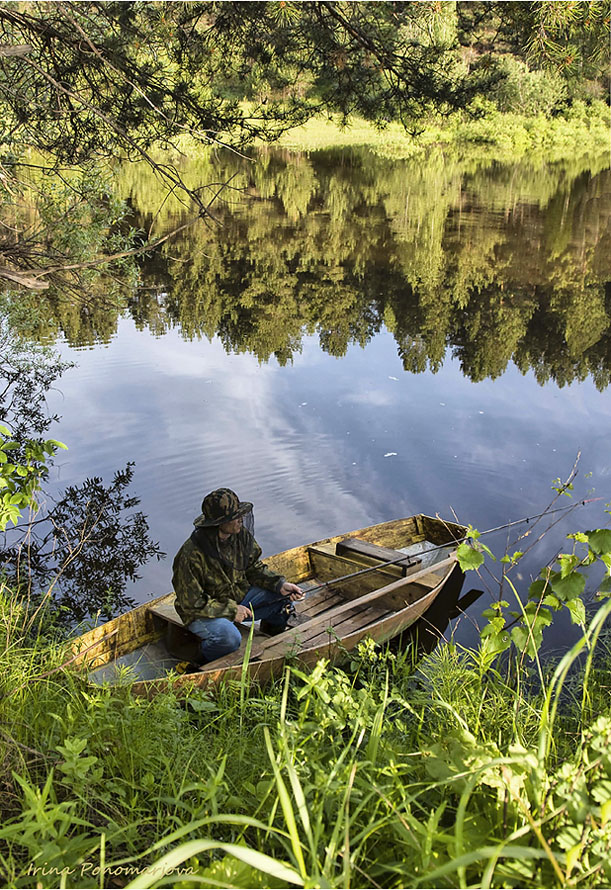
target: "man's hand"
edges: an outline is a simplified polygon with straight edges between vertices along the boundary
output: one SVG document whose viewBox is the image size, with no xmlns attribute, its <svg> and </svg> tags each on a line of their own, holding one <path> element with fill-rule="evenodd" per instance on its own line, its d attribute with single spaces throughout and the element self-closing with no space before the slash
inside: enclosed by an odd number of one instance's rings
<svg viewBox="0 0 611 890">
<path fill-rule="evenodd" d="M 303 600 L 306 594 L 296 585 L 290 582 L 285 582 L 280 589 L 280 592 L 283 596 L 290 597 L 291 601 Z"/>
<path fill-rule="evenodd" d="M 252 611 L 246 606 L 238 604 L 236 614 L 234 619 L 234 623 L 241 622 L 249 618 L 252 618 Z"/>
</svg>

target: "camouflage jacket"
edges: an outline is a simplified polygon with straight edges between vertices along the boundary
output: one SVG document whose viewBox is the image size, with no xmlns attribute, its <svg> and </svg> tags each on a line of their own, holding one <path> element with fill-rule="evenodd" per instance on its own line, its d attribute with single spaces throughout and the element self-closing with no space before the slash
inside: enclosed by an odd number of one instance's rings
<svg viewBox="0 0 611 890">
<path fill-rule="evenodd" d="M 232 535 L 224 544 L 219 541 L 216 527 L 208 529 L 198 529 L 183 545 L 174 559 L 173 568 L 173 587 L 176 595 L 175 608 L 185 625 L 199 618 L 212 618 L 223 617 L 234 621 L 238 606 L 251 585 L 278 592 L 284 581 L 284 577 L 270 571 L 260 559 L 262 551 L 251 534 L 244 528 L 236 535 Z"/>
</svg>

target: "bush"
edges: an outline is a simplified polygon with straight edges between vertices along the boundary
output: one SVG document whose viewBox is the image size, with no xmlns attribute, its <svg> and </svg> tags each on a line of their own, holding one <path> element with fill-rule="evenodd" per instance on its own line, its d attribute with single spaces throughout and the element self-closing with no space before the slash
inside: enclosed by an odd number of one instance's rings
<svg viewBox="0 0 611 890">
<path fill-rule="evenodd" d="M 490 96 L 500 112 L 519 112 L 526 115 L 549 114 L 564 104 L 567 98 L 566 85 L 559 75 L 541 70 L 530 70 L 526 64 L 511 56 L 506 56 L 499 59 L 494 66 L 495 70 L 503 78 L 491 89 Z"/>
</svg>

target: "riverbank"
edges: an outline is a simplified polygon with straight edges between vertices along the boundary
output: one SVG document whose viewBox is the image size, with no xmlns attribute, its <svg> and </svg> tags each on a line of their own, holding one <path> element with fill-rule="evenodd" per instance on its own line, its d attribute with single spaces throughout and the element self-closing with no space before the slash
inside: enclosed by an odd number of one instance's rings
<svg viewBox="0 0 611 890">
<path fill-rule="evenodd" d="M 62 645 L 20 637 L 22 616 L 13 596 L 2 591 L 0 735 L 3 796 L 0 860 L 3 887 L 82 887 L 221 886 L 263 888 L 293 886 L 382 887 L 601 887 L 610 885 L 608 846 L 611 835 L 611 707 L 608 694 L 611 659 L 610 640 L 598 638 L 610 604 L 592 619 L 583 640 L 556 665 L 544 667 L 542 687 L 532 683 L 525 656 L 491 667 L 490 633 L 476 649 L 460 652 L 450 641 L 414 668 L 409 652 L 397 654 L 365 643 L 344 671 L 321 663 L 308 675 L 289 667 L 283 681 L 265 689 L 227 683 L 214 694 L 196 690 L 185 702 L 169 691 L 149 702 L 132 697 L 128 675 L 119 687 L 93 687 L 68 664 L 69 653 Z M 584 645 L 600 653 L 596 665 L 590 657 L 578 672 L 567 674 Z"/>
<path fill-rule="evenodd" d="M 545 156 L 551 161 L 585 155 L 599 155 L 611 149 L 611 111 L 604 101 L 597 100 L 588 105 L 578 100 L 553 118 L 541 114 L 534 116 L 499 112 L 492 107 L 482 106 L 482 117 L 468 120 L 464 115 L 454 115 L 449 118 L 425 123 L 421 133 L 411 135 L 398 123 L 391 123 L 382 131 L 363 119 L 353 119 L 344 127 L 338 116 L 312 119 L 302 126 L 288 131 L 276 144 L 291 150 L 307 152 L 337 147 L 363 146 L 384 157 L 400 159 L 423 155 L 434 149 L 448 151 L 460 157 L 490 157 L 502 161 L 513 161 L 527 155 Z"/>
</svg>

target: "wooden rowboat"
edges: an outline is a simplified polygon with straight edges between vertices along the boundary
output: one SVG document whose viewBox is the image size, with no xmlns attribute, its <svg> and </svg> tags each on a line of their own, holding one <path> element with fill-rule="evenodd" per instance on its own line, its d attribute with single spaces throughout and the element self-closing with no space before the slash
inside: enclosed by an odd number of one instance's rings
<svg viewBox="0 0 611 890">
<path fill-rule="evenodd" d="M 461 525 L 421 514 L 364 528 L 278 553 L 265 560 L 270 568 L 306 589 L 306 599 L 295 604 L 297 624 L 278 636 L 268 637 L 241 624 L 242 644 L 237 652 L 211 662 L 198 671 L 180 675 L 175 672 L 179 663 L 196 657 L 197 640 L 184 626 L 174 609 L 174 593 L 154 599 L 82 635 L 73 641 L 74 660 L 87 666 L 91 680 L 99 683 L 132 680 L 134 693 L 150 697 L 171 684 L 174 689 L 209 686 L 229 677 L 239 678 L 245 670 L 252 680 L 263 681 L 280 674 L 286 658 L 294 659 L 306 666 L 312 666 L 323 657 L 336 662 L 367 636 L 380 643 L 397 636 L 417 621 L 432 605 L 450 578 L 463 580 L 456 558 L 456 549 L 467 530 Z M 249 663 L 243 664 L 249 636 L 251 646 Z"/>
</svg>

